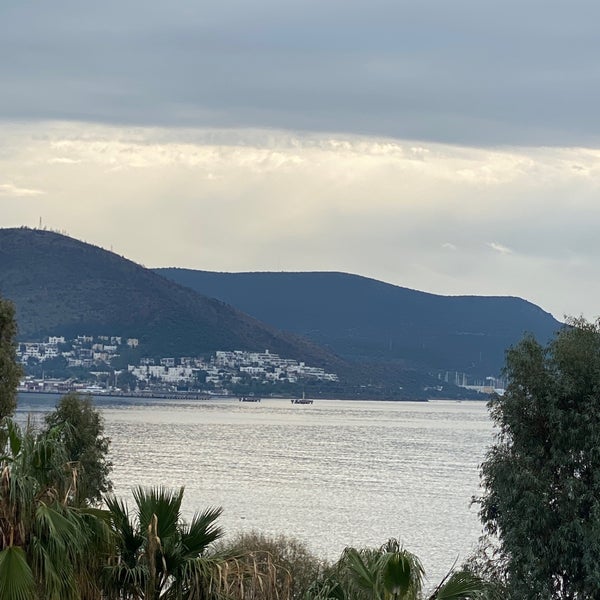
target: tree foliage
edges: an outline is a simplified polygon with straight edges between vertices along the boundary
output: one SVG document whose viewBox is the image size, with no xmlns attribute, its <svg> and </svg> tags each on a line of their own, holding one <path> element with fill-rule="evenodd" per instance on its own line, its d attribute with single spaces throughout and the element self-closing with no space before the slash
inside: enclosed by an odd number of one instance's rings
<svg viewBox="0 0 600 600">
<path fill-rule="evenodd" d="M 16 358 L 16 350 L 15 341 L 17 330 L 14 308 L 11 302 L 0 298 L 0 419 L 13 414 L 15 410 L 17 401 L 17 389 L 22 370 L 18 364 Z"/>
<path fill-rule="evenodd" d="M 67 459 L 76 471 L 77 475 L 75 494 L 78 503 L 87 502 L 100 502 L 103 494 L 112 490 L 112 484 L 109 478 L 112 464 L 108 458 L 108 453 L 110 442 L 109 438 L 104 435 L 104 424 L 103 419 L 98 410 L 94 408 L 91 398 L 72 393 L 64 396 L 60 399 L 55 410 L 47 415 L 45 419 L 47 430 L 56 429 L 56 433 L 64 444 L 67 454 Z"/>
<path fill-rule="evenodd" d="M 106 550 L 109 530 L 93 512 L 78 509 L 71 504 L 75 482 L 74 472 L 68 468 L 66 449 L 55 432 L 39 433 L 29 426 L 23 430 L 10 419 L 5 419 L 0 430 L 1 441 L 0 452 L 0 597 L 4 600 L 30 600 L 47 599 L 76 600 L 99 597 L 99 559 Z"/>
<path fill-rule="evenodd" d="M 504 396 L 494 396 L 489 404 L 492 418 L 498 430 L 496 442 L 489 451 L 482 466 L 482 476 L 485 492 L 479 500 L 481 518 L 487 532 L 498 539 L 498 558 L 506 578 L 509 597 L 516 599 L 574 599 L 600 597 L 600 322 L 592 323 L 579 319 L 571 321 L 545 348 L 529 336 L 507 353 L 506 374 L 509 382 Z"/>
</svg>

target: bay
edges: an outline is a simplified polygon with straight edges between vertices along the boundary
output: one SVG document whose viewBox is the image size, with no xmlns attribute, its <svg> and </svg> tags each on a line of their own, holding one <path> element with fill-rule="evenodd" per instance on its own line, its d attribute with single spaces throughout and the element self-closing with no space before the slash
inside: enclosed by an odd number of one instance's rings
<svg viewBox="0 0 600 600">
<path fill-rule="evenodd" d="M 317 400 L 313 405 L 292 405 L 288 399 L 264 399 L 259 403 L 241 403 L 236 399 L 172 401 L 98 397 L 94 401 L 104 416 L 106 432 L 111 439 L 115 494 L 131 499 L 130 490 L 135 485 L 185 486 L 184 517 L 208 506 L 222 506 L 224 511 L 220 521 L 228 535 L 253 530 L 275 535 L 284 534 L 303 540 L 318 556 L 335 560 L 346 546 L 380 545 L 393 536 L 420 557 L 432 582 L 444 575 L 456 559 L 463 560 L 472 551 L 481 532 L 476 506 L 471 506 L 471 497 L 479 493 L 479 466 L 492 440 L 492 428 L 484 402 L 436 401 L 427 403 L 364 401 Z M 36 394 L 19 395 L 19 419 L 30 413 L 39 419 L 55 405 L 57 398 Z"/>
</svg>

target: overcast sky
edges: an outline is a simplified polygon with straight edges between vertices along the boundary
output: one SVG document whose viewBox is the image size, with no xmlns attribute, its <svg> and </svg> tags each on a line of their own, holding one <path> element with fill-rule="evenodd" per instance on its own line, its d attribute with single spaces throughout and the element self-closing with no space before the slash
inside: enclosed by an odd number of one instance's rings
<svg viewBox="0 0 600 600">
<path fill-rule="evenodd" d="M 341 270 L 435 293 L 523 296 L 560 318 L 565 314 L 598 317 L 600 245 L 600 60 L 600 3 L 589 1 L 436 1 L 272 0 L 204 2 L 21 2 L 0 2 L 0 227 L 42 224 L 115 251 L 147 266 L 178 266 L 211 270 Z"/>
</svg>

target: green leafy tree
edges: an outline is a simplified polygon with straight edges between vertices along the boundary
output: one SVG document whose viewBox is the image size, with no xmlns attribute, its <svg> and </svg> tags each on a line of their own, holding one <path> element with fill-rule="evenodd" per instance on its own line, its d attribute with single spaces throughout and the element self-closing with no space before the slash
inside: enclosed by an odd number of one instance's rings
<svg viewBox="0 0 600 600">
<path fill-rule="evenodd" d="M 137 378 L 130 372 L 125 369 L 118 373 L 117 378 L 117 385 L 123 390 L 129 391 L 133 391 L 137 388 L 138 384 Z"/>
<path fill-rule="evenodd" d="M 0 419 L 13 414 L 16 408 L 17 400 L 17 389 L 20 378 L 22 375 L 22 370 L 16 359 L 16 348 L 15 339 L 17 331 L 14 308 L 11 302 L 0 298 Z"/>
<path fill-rule="evenodd" d="M 91 398 L 72 393 L 64 396 L 60 399 L 55 410 L 45 417 L 46 431 L 55 430 L 64 444 L 69 462 L 77 473 L 76 486 L 74 491 L 75 499 L 78 503 L 101 501 L 103 494 L 112 490 L 112 484 L 109 478 L 112 464 L 108 457 L 110 441 L 108 437 L 104 435 L 104 424 L 102 416 L 93 405 Z"/>
<path fill-rule="evenodd" d="M 505 373 L 509 382 L 504 396 L 494 396 L 489 403 L 492 418 L 498 430 L 497 439 L 487 455 L 481 470 L 485 492 L 479 500 L 481 519 L 491 539 L 497 538 L 497 560 L 507 585 L 508 597 L 515 599 L 583 599 L 600 597 L 600 322 L 592 323 L 579 319 L 571 321 L 545 348 L 529 336 L 508 352 Z"/>
</svg>

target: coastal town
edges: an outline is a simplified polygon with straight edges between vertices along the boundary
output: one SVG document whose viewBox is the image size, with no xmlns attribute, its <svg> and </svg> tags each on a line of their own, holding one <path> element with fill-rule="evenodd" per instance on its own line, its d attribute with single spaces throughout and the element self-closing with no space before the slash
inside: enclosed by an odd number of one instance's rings
<svg viewBox="0 0 600 600">
<path fill-rule="evenodd" d="M 141 393 L 154 394 L 175 393 L 215 393 L 227 395 L 240 386 L 275 386 L 284 384 L 295 385 L 305 382 L 335 382 L 339 379 L 335 373 L 269 352 L 253 352 L 241 350 L 218 351 L 207 357 L 144 357 L 139 339 L 119 336 L 104 336 L 78 335 L 73 338 L 52 335 L 41 342 L 20 342 L 17 347 L 17 356 L 24 368 L 25 374 L 20 386 L 20 391 L 61 393 L 76 391 L 98 394 Z"/>
</svg>

